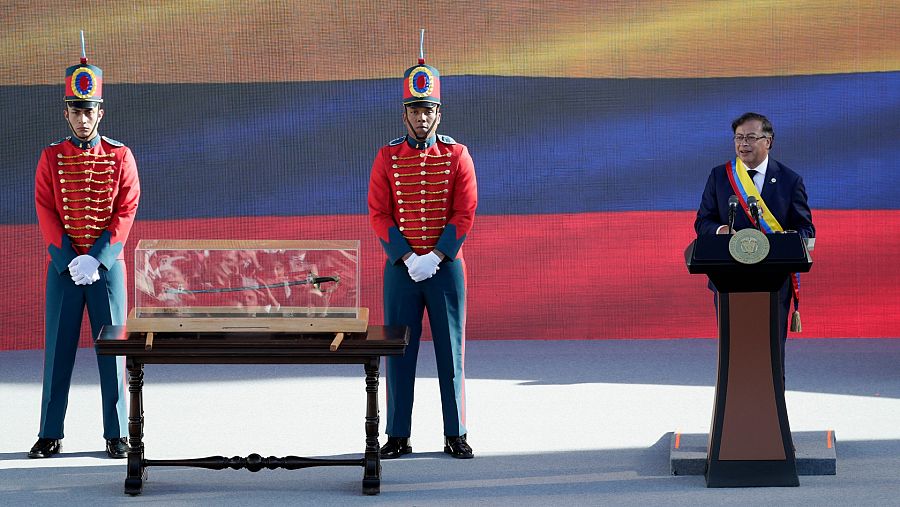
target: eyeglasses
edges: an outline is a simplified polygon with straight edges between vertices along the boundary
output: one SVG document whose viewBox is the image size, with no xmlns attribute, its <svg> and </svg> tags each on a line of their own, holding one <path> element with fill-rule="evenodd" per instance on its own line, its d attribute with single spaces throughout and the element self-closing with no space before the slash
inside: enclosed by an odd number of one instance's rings
<svg viewBox="0 0 900 507">
<path fill-rule="evenodd" d="M 733 137 L 735 144 L 742 144 L 745 140 L 749 144 L 753 144 L 762 139 L 769 137 L 765 135 L 760 136 L 753 134 L 747 135 L 736 135 Z"/>
</svg>

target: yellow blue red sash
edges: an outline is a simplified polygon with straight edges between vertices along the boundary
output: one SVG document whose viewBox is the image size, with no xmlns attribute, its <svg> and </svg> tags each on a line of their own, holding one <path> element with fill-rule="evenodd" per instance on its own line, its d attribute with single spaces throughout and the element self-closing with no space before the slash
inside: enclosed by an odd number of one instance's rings
<svg viewBox="0 0 900 507">
<path fill-rule="evenodd" d="M 757 225 L 750 213 L 747 200 L 750 196 L 755 197 L 760 207 L 761 213 L 761 220 L 759 226 L 763 232 L 768 233 L 781 232 L 784 230 L 773 214 L 769 213 L 767 207 L 755 185 L 749 175 L 746 167 L 740 159 L 736 159 L 727 163 L 727 171 L 730 183 L 736 195 L 739 199 L 740 203 L 748 218 L 755 227 Z"/>
<path fill-rule="evenodd" d="M 767 207 L 742 161 L 736 158 L 726 164 L 726 172 L 733 190 L 740 202 L 741 206 L 751 223 L 756 226 L 756 222 L 750 212 L 747 201 L 750 196 L 755 197 L 759 205 L 761 213 L 759 227 L 766 233 L 782 232 L 784 230 L 773 214 L 769 212 Z M 793 273 L 791 277 L 795 310 L 792 316 L 792 330 L 799 330 L 799 294 L 800 278 L 798 273 Z"/>
</svg>

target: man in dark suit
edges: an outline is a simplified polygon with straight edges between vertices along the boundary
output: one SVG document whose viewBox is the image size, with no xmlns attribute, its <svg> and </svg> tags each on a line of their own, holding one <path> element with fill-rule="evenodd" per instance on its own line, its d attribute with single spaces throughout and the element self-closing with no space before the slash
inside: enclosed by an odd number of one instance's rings
<svg viewBox="0 0 900 507">
<path fill-rule="evenodd" d="M 761 215 L 759 224 L 763 232 L 795 231 L 805 238 L 813 238 L 815 234 L 811 213 L 803 180 L 795 171 L 768 157 L 774 141 L 774 132 L 771 122 L 762 114 L 747 112 L 732 122 L 736 159 L 712 169 L 705 187 L 694 225 L 697 234 L 728 234 L 729 197 L 737 195 L 741 205 L 735 214 L 733 231 L 755 226 L 746 209 L 747 198 L 754 195 L 760 202 Z M 781 306 L 779 329 L 781 333 L 782 363 L 784 359 L 784 347 L 787 336 L 787 319 L 792 299 L 798 301 L 799 289 L 795 280 L 788 280 L 778 293 Z"/>
</svg>

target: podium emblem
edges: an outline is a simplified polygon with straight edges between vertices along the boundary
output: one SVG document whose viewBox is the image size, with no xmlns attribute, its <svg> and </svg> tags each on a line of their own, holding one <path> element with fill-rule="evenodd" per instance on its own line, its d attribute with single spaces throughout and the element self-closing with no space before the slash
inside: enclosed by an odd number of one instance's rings
<svg viewBox="0 0 900 507">
<path fill-rule="evenodd" d="M 770 252 L 770 246 L 767 236 L 758 230 L 750 228 L 741 230 L 734 234 L 729 242 L 729 251 L 733 259 L 743 264 L 755 264 L 764 260 Z"/>
</svg>

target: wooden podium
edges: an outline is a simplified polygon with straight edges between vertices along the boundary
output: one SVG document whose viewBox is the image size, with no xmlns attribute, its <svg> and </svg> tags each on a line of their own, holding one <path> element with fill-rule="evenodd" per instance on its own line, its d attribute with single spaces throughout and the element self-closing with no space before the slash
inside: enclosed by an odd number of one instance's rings
<svg viewBox="0 0 900 507">
<path fill-rule="evenodd" d="M 779 325 L 779 314 L 784 311 L 778 300 L 778 293 L 792 272 L 809 272 L 812 262 L 803 239 L 797 233 L 757 234 L 757 239 L 767 240 L 768 252 L 761 260 L 739 262 L 733 255 L 735 244 L 730 235 L 701 235 L 684 252 L 689 273 L 707 275 L 718 292 L 718 321 L 719 339 L 717 379 L 714 408 L 707 450 L 707 487 L 799 486 L 795 455 L 785 403 Z"/>
</svg>

